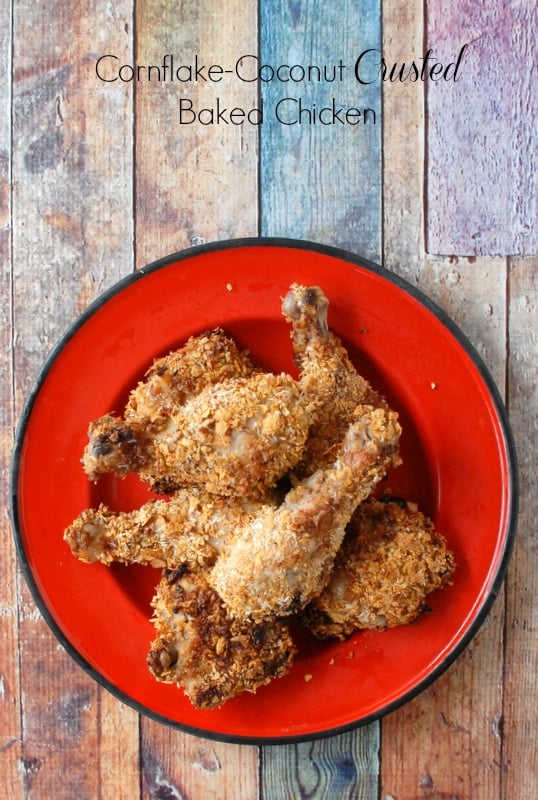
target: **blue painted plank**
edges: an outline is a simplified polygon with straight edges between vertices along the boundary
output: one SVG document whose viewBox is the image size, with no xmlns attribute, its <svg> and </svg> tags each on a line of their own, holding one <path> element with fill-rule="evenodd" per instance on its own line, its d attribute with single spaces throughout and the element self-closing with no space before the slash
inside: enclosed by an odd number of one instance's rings
<svg viewBox="0 0 538 800">
<path fill-rule="evenodd" d="M 260 96 L 264 117 L 260 129 L 260 234 L 270 236 L 286 236 L 317 241 L 347 248 L 377 262 L 381 259 L 382 204 L 381 109 L 380 81 L 362 86 L 355 78 L 354 65 L 361 52 L 369 48 L 381 49 L 380 6 L 378 0 L 337 0 L 331 3 L 312 0 L 260 0 Z M 378 795 L 380 733 L 378 722 L 350 733 L 305 744 L 261 748 L 261 790 L 264 800 L 337 797 L 370 800 Z"/>
<path fill-rule="evenodd" d="M 382 163 L 381 153 L 381 81 L 362 86 L 355 77 L 355 61 L 366 48 L 381 49 L 380 0 L 339 0 L 329 3 L 318 0 L 260 0 L 260 89 L 264 118 L 260 130 L 261 234 L 282 235 L 315 240 L 348 248 L 376 261 L 381 259 Z"/>
<path fill-rule="evenodd" d="M 318 741 L 301 743 L 296 745 L 283 745 L 261 748 L 261 797 L 265 800 L 334 800 L 376 800 L 378 796 L 378 755 L 379 746 L 378 723 L 354 732 Z"/>
</svg>

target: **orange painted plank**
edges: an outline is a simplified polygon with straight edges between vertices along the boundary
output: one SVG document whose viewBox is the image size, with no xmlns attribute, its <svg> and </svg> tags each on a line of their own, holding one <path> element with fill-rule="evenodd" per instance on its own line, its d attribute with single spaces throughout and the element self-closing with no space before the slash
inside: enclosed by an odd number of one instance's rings
<svg viewBox="0 0 538 800">
<path fill-rule="evenodd" d="M 116 47 L 125 59 L 129 56 L 129 11 L 117 5 L 112 16 L 109 3 L 80 0 L 67 7 L 58 2 L 38 4 L 21 0 L 13 5 L 13 74 L 11 115 L 12 125 L 12 323 L 13 392 L 8 405 L 18 415 L 38 372 L 50 350 L 81 310 L 102 290 L 133 269 L 131 188 L 130 97 L 117 99 L 91 78 L 95 50 Z M 13 798 L 47 797 L 64 800 L 74 797 L 136 797 L 138 793 L 137 757 L 124 763 L 120 783 L 111 795 L 105 785 L 116 763 L 118 741 L 124 754 L 138 754 L 138 715 L 126 715 L 118 703 L 104 694 L 104 690 L 73 661 L 50 632 L 21 577 L 18 581 L 18 641 L 6 639 L 20 667 L 20 694 L 13 679 L 5 684 L 5 698 L 21 719 L 9 737 L 2 759 L 17 756 L 17 772 L 0 770 L 11 781 L 7 788 L 2 782 L 2 796 Z M 47 530 L 47 536 L 62 536 L 62 531 Z M 1 580 L 7 591 L 14 584 Z M 106 725 L 100 725 L 106 712 Z"/>
<path fill-rule="evenodd" d="M 258 159 L 256 126 L 216 123 L 180 122 L 180 100 L 193 110 L 183 118 L 188 119 L 203 108 L 215 110 L 218 97 L 224 107 L 236 106 L 247 109 L 257 104 L 256 86 L 226 77 L 221 82 L 195 81 L 159 85 L 140 81 L 135 88 L 136 171 L 135 176 L 136 208 L 135 247 L 138 267 L 169 253 L 206 241 L 256 235 L 258 226 L 257 167 Z M 222 800 L 256 800 L 258 794 L 259 753 L 257 746 L 218 743 L 142 718 L 140 759 L 141 797 L 145 800 L 160 798 L 218 798 Z M 162 63 L 163 54 L 174 54 L 176 64 L 192 65 L 196 54 L 201 65 L 218 64 L 230 69 L 242 53 L 257 52 L 257 7 L 254 0 L 233 0 L 221 6 L 210 0 L 164 4 L 159 0 L 138 3 L 136 49 L 138 64 Z M 209 110 L 201 118 L 209 120 Z"/>
</svg>

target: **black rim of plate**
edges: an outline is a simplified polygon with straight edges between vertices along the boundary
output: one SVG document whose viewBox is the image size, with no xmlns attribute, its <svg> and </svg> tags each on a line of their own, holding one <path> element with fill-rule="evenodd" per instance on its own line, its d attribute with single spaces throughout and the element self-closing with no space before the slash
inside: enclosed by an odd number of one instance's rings
<svg viewBox="0 0 538 800">
<path fill-rule="evenodd" d="M 191 247 L 163 257 L 121 279 L 100 295 L 76 318 L 53 348 L 40 370 L 22 411 L 16 431 L 10 476 L 10 511 L 17 553 L 26 582 L 45 621 L 66 651 L 91 678 L 122 702 L 148 718 L 190 734 L 211 740 L 240 744 L 285 744 L 326 738 L 344 733 L 366 725 L 383 717 L 407 703 L 434 682 L 459 656 L 478 632 L 491 608 L 503 583 L 513 549 L 517 526 L 519 495 L 518 465 L 515 444 L 506 409 L 497 387 L 485 363 L 470 341 L 446 312 L 420 290 L 404 279 L 380 265 L 340 248 L 311 241 L 280 237 L 247 237 L 208 243 Z M 199 728 L 172 720 L 147 708 L 110 682 L 82 656 L 60 628 L 42 597 L 26 556 L 19 513 L 18 482 L 21 464 L 21 454 L 27 426 L 36 400 L 49 372 L 62 350 L 91 316 L 125 288 L 146 275 L 175 263 L 215 251 L 252 247 L 286 248 L 313 252 L 335 258 L 374 273 L 396 286 L 412 297 L 442 323 L 471 359 L 486 387 L 494 406 L 502 433 L 507 457 L 509 488 L 509 502 L 503 552 L 490 590 L 476 616 L 463 637 L 442 662 L 422 680 L 398 698 L 376 712 L 344 725 L 303 734 L 264 737 L 228 734 Z"/>
</svg>

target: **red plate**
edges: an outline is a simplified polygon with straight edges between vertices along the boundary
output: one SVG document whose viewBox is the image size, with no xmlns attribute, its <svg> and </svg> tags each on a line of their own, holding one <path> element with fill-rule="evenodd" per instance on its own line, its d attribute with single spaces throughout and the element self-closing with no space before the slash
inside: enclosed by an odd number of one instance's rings
<svg viewBox="0 0 538 800">
<path fill-rule="evenodd" d="M 417 290 L 385 270 L 339 250 L 308 243 L 276 239 L 250 239 L 203 246 L 170 256 L 128 277 L 91 305 L 64 337 L 46 363 L 20 423 L 12 471 L 12 514 L 20 559 L 38 605 L 60 641 L 89 674 L 125 702 L 149 716 L 188 731 L 226 741 L 274 742 L 307 739 L 337 733 L 373 720 L 403 704 L 441 674 L 472 639 L 499 591 L 513 542 L 517 512 L 516 460 L 512 438 L 499 395 L 481 359 L 454 324 Z M 65 526 L 85 508 L 104 501 L 119 510 L 136 507 L 149 497 L 135 477 L 89 485 L 80 463 L 89 420 L 122 406 L 129 390 L 157 356 L 181 345 L 191 335 L 220 324 L 270 370 L 293 370 L 289 326 L 280 314 L 281 299 L 292 282 L 320 285 L 330 299 L 329 324 L 346 343 L 357 367 L 385 394 L 402 419 L 404 465 L 390 474 L 389 491 L 417 502 L 446 537 L 459 565 L 452 586 L 430 597 L 431 612 L 412 625 L 381 632 L 359 632 L 344 643 L 317 643 L 302 636 L 299 655 L 290 674 L 253 694 L 244 694 L 211 711 L 196 711 L 180 690 L 156 682 L 146 669 L 146 654 L 153 635 L 149 603 L 160 574 L 151 568 L 87 565 L 75 560 L 62 538 Z"/>
</svg>

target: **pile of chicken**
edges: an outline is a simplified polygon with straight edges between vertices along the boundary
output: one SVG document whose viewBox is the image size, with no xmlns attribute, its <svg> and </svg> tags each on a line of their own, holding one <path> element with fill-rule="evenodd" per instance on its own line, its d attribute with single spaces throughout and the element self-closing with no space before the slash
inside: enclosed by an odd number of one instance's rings
<svg viewBox="0 0 538 800">
<path fill-rule="evenodd" d="M 281 310 L 289 322 L 298 378 L 266 373 L 219 328 L 190 339 L 183 348 L 155 361 L 142 382 L 132 390 L 122 416 L 106 415 L 92 422 L 82 464 L 92 482 L 104 473 L 136 473 L 159 496 L 130 513 L 116 513 L 105 505 L 83 511 L 63 534 L 74 555 L 85 562 L 147 564 L 164 569 L 152 603 L 156 636 L 147 655 L 148 668 L 158 681 L 180 685 L 196 708 L 215 708 L 242 691 L 252 691 L 289 671 L 296 652 L 290 631 L 290 621 L 299 622 L 319 637 L 345 638 L 359 628 L 381 629 L 413 621 L 424 608 L 426 595 L 450 582 L 455 562 L 442 537 L 412 503 L 374 499 L 374 491 L 391 467 L 399 465 L 399 416 L 353 367 L 345 347 L 327 326 L 328 301 L 320 288 L 292 285 Z"/>
</svg>

